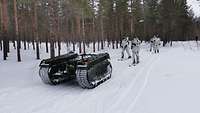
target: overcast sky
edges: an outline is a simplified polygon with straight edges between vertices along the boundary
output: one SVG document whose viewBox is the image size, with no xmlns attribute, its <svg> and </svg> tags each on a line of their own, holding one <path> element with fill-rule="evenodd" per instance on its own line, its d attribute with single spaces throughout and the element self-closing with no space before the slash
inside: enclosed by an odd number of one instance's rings
<svg viewBox="0 0 200 113">
<path fill-rule="evenodd" d="M 186 0 L 188 1 L 188 5 L 191 6 L 192 10 L 193 9 L 195 16 L 199 16 L 200 18 L 200 0 Z"/>
</svg>

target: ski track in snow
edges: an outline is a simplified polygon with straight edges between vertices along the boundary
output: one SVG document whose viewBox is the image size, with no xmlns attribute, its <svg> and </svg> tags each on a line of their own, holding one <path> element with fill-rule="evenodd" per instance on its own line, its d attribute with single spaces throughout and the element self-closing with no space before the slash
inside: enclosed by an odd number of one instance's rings
<svg viewBox="0 0 200 113">
<path fill-rule="evenodd" d="M 148 63 L 147 61 L 142 68 L 136 73 L 135 78 L 133 78 L 131 82 L 128 87 L 129 88 L 126 88 L 125 92 L 122 93 L 119 98 L 116 102 L 114 102 L 115 104 L 110 107 L 106 113 L 111 113 L 111 112 L 119 110 L 119 112 L 120 113 L 124 111 L 120 111 L 120 109 L 119 109 L 122 105 L 121 106 L 122 102 L 124 107 L 125 106 L 127 110 L 126 111 L 125 113 L 131 113 L 131 111 L 136 103 L 138 99 L 142 93 L 142 92 L 145 88 L 146 84 L 147 86 L 148 79 L 150 75 L 151 70 L 153 69 L 154 65 L 160 58 L 159 59 L 160 55 L 158 54 L 152 54 L 150 59 L 148 59 Z M 141 80 L 141 86 L 137 86 L 139 87 L 139 89 L 135 88 L 137 83 L 138 85 Z M 165 53 L 169 51 L 170 50 L 163 52 Z M 135 68 L 134 66 L 130 68 Z M 163 54 L 162 52 L 161 54 Z M 134 73 L 133 71 L 132 73 Z M 137 68 L 137 65 L 136 66 Z M 135 90 L 136 89 L 138 90 Z"/>
<path fill-rule="evenodd" d="M 128 87 L 129 88 L 126 88 L 125 92 L 122 93 L 122 94 L 116 102 L 114 102 L 115 104 L 110 107 L 106 113 L 110 113 L 116 109 L 118 109 L 121 105 L 122 102 L 124 104 L 125 99 L 126 99 L 128 94 L 132 92 L 131 91 L 135 84 L 137 80 L 143 72 L 143 70 L 144 72 L 146 68 L 151 64 L 154 59 L 153 56 L 149 62 L 145 64 L 145 66 L 141 69 L 139 71 L 135 76 L 135 78 L 131 79 L 133 80 L 129 82 L 131 82 Z"/>
<path fill-rule="evenodd" d="M 160 60 L 161 55 L 157 55 L 159 56 L 156 56 L 156 60 L 155 60 L 152 62 L 146 72 L 145 70 L 143 74 L 140 75 L 146 75 L 144 79 L 144 82 L 141 87 L 138 91 L 134 99 L 133 101 L 132 99 L 132 103 L 128 106 L 128 108 L 125 113 L 131 113 L 137 102 L 137 101 L 142 94 L 147 85 L 149 77 L 150 77 L 150 74 L 156 63 L 157 62 Z"/>
</svg>

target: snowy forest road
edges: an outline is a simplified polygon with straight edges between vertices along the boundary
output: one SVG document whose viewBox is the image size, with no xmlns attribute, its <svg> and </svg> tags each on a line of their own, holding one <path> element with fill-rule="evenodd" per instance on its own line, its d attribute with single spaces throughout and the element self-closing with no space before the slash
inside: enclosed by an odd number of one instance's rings
<svg viewBox="0 0 200 113">
<path fill-rule="evenodd" d="M 72 81 L 61 85 L 53 86 L 43 84 L 38 75 L 38 65 L 40 61 L 33 60 L 34 56 L 34 52 L 30 50 L 29 53 L 23 52 L 25 59 L 21 64 L 14 61 L 15 55 L 15 50 L 12 50 L 8 61 L 4 61 L 0 60 L 0 113 L 113 113 L 165 113 L 186 113 L 190 112 L 195 113 L 199 113 L 200 111 L 199 107 L 200 101 L 199 97 L 200 93 L 199 89 L 200 83 L 199 69 L 200 65 L 200 52 L 196 47 L 194 42 L 182 42 L 180 43 L 176 42 L 173 47 L 169 47 L 161 48 L 161 54 L 154 54 L 149 52 L 146 45 L 143 46 L 140 54 L 141 58 L 140 64 L 134 67 L 128 67 L 132 60 L 120 61 L 116 60 L 120 57 L 120 50 L 107 49 L 111 56 L 111 60 L 113 67 L 113 73 L 112 78 L 103 84 L 96 88 L 91 90 L 86 90 L 79 87 L 77 83 Z M 43 58 L 47 57 L 44 53 Z"/>
</svg>

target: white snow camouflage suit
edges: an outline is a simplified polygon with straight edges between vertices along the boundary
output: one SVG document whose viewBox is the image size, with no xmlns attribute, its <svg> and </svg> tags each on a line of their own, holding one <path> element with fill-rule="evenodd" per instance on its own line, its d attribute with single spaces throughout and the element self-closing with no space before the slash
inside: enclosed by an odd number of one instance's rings
<svg viewBox="0 0 200 113">
<path fill-rule="evenodd" d="M 150 53 L 153 49 L 154 41 L 155 38 L 151 38 L 150 41 Z"/>
<path fill-rule="evenodd" d="M 132 53 L 133 64 L 138 64 L 139 62 L 139 54 L 141 41 L 137 38 L 134 38 L 131 43 L 131 47 Z"/>
<path fill-rule="evenodd" d="M 158 38 L 155 36 L 154 35 L 153 42 L 153 49 L 155 53 L 159 53 L 159 48 L 161 44 L 160 38 Z"/>
<path fill-rule="evenodd" d="M 121 52 L 122 55 L 121 57 L 123 60 L 124 56 L 124 52 L 126 51 L 128 55 L 128 58 L 132 57 L 131 56 L 129 50 L 129 42 L 128 38 L 124 39 L 123 39 L 121 44 L 122 50 L 122 54 Z"/>
</svg>

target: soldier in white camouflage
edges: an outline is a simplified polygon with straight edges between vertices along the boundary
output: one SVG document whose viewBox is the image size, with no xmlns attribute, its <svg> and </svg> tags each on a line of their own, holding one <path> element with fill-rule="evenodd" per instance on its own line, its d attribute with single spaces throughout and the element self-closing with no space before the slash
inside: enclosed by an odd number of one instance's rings
<svg viewBox="0 0 200 113">
<path fill-rule="evenodd" d="M 122 49 L 122 53 L 120 54 L 122 54 L 121 59 L 124 59 L 124 56 L 125 50 L 128 55 L 128 59 L 132 58 L 131 57 L 129 50 L 129 38 L 127 37 L 123 39 L 121 45 Z"/>
<path fill-rule="evenodd" d="M 137 38 L 134 38 L 131 42 L 132 58 L 133 60 L 132 64 L 134 65 L 139 63 L 140 62 L 139 59 L 139 54 L 141 41 L 136 37 Z"/>
<path fill-rule="evenodd" d="M 150 39 L 150 52 L 152 52 L 154 43 L 154 39 L 156 39 L 154 37 Z"/>
<path fill-rule="evenodd" d="M 159 49 L 161 44 L 160 38 L 159 38 L 155 36 L 154 35 L 153 42 L 153 49 L 155 53 L 159 53 Z"/>
</svg>

